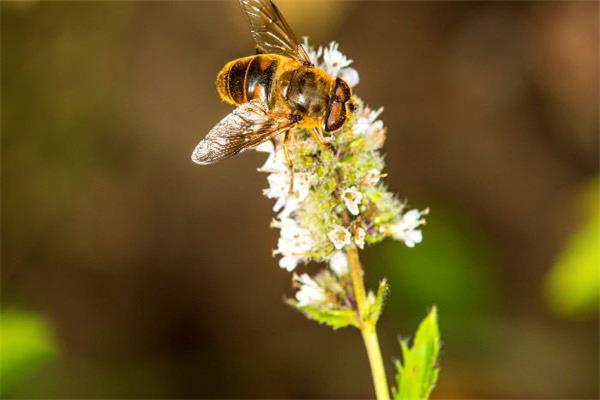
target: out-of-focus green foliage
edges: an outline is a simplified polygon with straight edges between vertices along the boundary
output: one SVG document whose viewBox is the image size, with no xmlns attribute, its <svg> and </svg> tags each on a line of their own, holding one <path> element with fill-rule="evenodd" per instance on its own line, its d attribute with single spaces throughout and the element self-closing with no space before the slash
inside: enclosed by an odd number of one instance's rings
<svg viewBox="0 0 600 400">
<path fill-rule="evenodd" d="M 475 323 L 479 316 L 489 313 L 495 305 L 497 296 L 493 272 L 493 258 L 484 238 L 474 229 L 455 211 L 449 211 L 435 204 L 427 218 L 427 224 L 423 229 L 424 241 L 413 249 L 407 249 L 391 241 L 384 241 L 379 247 L 368 254 L 365 265 L 376 268 L 388 277 L 392 293 L 389 300 L 393 313 L 405 320 L 408 315 L 414 315 L 415 310 L 422 310 L 433 302 L 444 309 L 445 325 L 461 325 L 460 329 L 451 329 L 455 331 L 464 331 L 463 323 Z"/>
<path fill-rule="evenodd" d="M 14 309 L 3 311 L 1 315 L 1 352 L 0 361 L 1 391 L 2 397 L 9 395 L 16 387 L 30 382 L 34 373 L 41 367 L 57 355 L 57 349 L 50 329 L 46 321 L 34 314 Z"/>
<path fill-rule="evenodd" d="M 598 308 L 600 285 L 600 220 L 599 197 L 600 181 L 596 180 L 585 189 L 579 205 L 584 220 L 568 241 L 556 261 L 545 282 L 544 292 L 547 303 L 554 312 L 560 315 L 569 316 L 596 315 Z"/>
<path fill-rule="evenodd" d="M 429 314 L 420 325 L 415 336 L 412 347 L 409 347 L 405 341 L 401 342 L 402 356 L 402 362 L 398 361 L 396 363 L 397 374 L 396 377 L 396 388 L 393 390 L 394 400 L 408 400 L 427 399 L 435 385 L 437 381 L 439 371 L 437 363 L 440 347 L 440 338 L 437 317 L 437 311 L 434 306 Z"/>
</svg>

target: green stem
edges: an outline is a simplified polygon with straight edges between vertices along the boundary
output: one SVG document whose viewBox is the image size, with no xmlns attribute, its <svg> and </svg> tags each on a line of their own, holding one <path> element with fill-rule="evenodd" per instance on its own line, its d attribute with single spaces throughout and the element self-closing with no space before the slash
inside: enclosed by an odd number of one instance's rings
<svg viewBox="0 0 600 400">
<path fill-rule="evenodd" d="M 375 327 L 372 323 L 372 325 L 360 330 L 366 347 L 371 369 L 373 381 L 376 393 L 377 400 L 389 400 L 389 396 L 387 380 L 377 335 Z"/>
<path fill-rule="evenodd" d="M 364 321 L 363 316 L 364 306 L 366 295 L 362 269 L 356 248 L 352 248 L 348 250 L 348 255 L 350 270 L 359 317 L 360 323 L 359 328 L 361 332 L 367 353 L 370 365 L 377 400 L 389 400 L 389 394 L 387 380 L 384 366 L 374 322 L 368 321 Z"/>
</svg>

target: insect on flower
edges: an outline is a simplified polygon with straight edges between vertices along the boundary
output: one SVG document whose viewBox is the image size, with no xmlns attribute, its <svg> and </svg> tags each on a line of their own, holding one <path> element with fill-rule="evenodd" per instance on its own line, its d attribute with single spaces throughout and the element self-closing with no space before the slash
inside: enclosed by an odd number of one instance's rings
<svg viewBox="0 0 600 400">
<path fill-rule="evenodd" d="M 204 165 L 224 160 L 282 134 L 284 135 L 282 143 L 287 163 L 290 168 L 293 183 L 293 166 L 286 146 L 291 138 L 290 130 L 296 126 L 310 131 L 317 142 L 325 144 L 324 132 L 332 133 L 342 127 L 348 116 L 355 108 L 350 87 L 346 81 L 338 77 L 334 78 L 329 73 L 313 64 L 306 50 L 298 40 L 274 3 L 269 0 L 240 0 L 241 7 L 249 22 L 252 35 L 256 43 L 258 54 L 234 60 L 226 64 L 218 74 L 216 84 L 218 93 L 224 101 L 237 107 L 210 130 L 206 137 L 199 142 L 192 155 L 192 161 Z"/>
</svg>

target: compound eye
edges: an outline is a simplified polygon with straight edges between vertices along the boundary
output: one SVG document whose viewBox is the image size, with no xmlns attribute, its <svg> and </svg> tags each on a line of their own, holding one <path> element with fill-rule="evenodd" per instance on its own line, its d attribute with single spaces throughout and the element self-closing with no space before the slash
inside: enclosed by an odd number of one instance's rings
<svg viewBox="0 0 600 400">
<path fill-rule="evenodd" d="M 336 101 L 332 102 L 332 103 L 328 112 L 325 124 L 325 129 L 328 133 L 336 130 L 340 128 L 344 124 L 346 117 L 346 112 L 344 106 L 344 104 Z"/>
<path fill-rule="evenodd" d="M 349 87 L 346 82 L 339 78 L 336 78 L 336 84 L 334 93 L 336 101 L 343 102 L 345 102 L 349 100 L 351 96 L 351 91 Z"/>
</svg>

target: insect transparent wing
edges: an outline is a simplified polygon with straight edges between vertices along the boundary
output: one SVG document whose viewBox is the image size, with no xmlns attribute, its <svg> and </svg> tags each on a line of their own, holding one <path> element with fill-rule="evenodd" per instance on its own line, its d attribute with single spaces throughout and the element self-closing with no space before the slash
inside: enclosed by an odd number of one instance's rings
<svg viewBox="0 0 600 400">
<path fill-rule="evenodd" d="M 310 64 L 310 59 L 304 48 L 297 39 L 292 30 L 274 3 L 270 0 L 240 0 L 240 4 L 244 13 L 248 19 L 253 37 L 260 51 L 267 53 L 272 53 L 281 54 L 287 56 L 303 63 Z"/>
<path fill-rule="evenodd" d="M 255 146 L 289 129 L 295 122 L 286 117 L 274 117 L 269 115 L 266 105 L 258 100 L 253 100 L 239 106 L 212 128 L 204 139 L 199 142 L 192 154 L 192 161 L 200 165 L 211 164 L 229 158 L 247 149 Z"/>
</svg>

